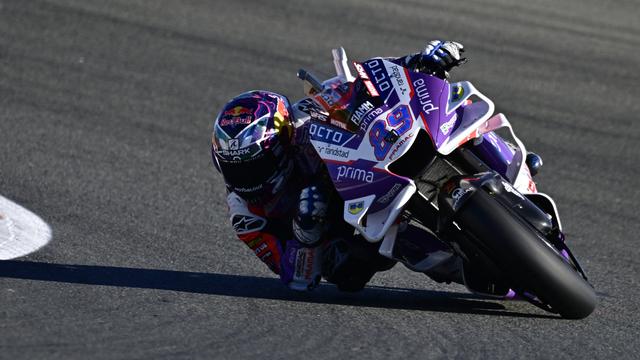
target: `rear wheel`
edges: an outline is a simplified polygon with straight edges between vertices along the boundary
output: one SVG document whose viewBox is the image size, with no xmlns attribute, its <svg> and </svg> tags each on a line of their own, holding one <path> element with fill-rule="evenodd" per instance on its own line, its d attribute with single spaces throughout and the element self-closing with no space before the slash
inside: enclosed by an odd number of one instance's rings
<svg viewBox="0 0 640 360">
<path fill-rule="evenodd" d="M 514 289 L 533 294 L 543 303 L 549 306 L 564 318 L 575 319 L 584 318 L 594 311 L 597 300 L 595 291 L 566 259 L 535 229 L 511 210 L 501 204 L 483 189 L 478 189 L 462 206 L 455 214 L 454 220 L 467 236 L 507 277 L 508 282 Z"/>
</svg>

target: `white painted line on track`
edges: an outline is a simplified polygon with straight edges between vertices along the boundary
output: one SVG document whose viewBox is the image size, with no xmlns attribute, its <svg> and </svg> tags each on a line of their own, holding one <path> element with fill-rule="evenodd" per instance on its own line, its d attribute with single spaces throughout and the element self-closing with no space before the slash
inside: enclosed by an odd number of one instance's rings
<svg viewBox="0 0 640 360">
<path fill-rule="evenodd" d="M 0 260 L 8 260 L 27 255 L 45 246 L 51 239 L 51 228 L 39 217 L 30 211 L 19 205 L 1 196 L 0 197 Z"/>
</svg>

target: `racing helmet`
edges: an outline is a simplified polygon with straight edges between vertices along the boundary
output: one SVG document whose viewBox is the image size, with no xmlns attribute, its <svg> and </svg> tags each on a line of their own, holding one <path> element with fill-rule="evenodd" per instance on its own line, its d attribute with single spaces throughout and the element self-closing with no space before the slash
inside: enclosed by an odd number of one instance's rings
<svg viewBox="0 0 640 360">
<path fill-rule="evenodd" d="M 229 190 L 234 192 L 249 203 L 267 202 L 283 189 L 293 170 L 293 161 L 291 161 L 290 147 L 293 134 L 293 128 L 289 101 L 286 97 L 269 91 L 250 91 L 236 96 L 225 105 L 214 121 L 212 141 L 212 156 L 215 167 L 222 173 Z"/>
</svg>

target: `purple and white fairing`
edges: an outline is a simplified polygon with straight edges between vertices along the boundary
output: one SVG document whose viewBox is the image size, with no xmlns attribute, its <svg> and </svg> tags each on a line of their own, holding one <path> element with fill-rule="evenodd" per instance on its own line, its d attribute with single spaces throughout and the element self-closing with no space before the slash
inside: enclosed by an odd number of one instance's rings
<svg viewBox="0 0 640 360">
<path fill-rule="evenodd" d="M 345 201 L 344 219 L 358 230 L 368 241 L 377 242 L 387 235 L 406 203 L 416 191 L 414 180 L 392 173 L 389 169 L 389 165 L 406 153 L 421 131 L 426 131 L 439 154 L 447 155 L 466 142 L 472 140 L 479 146 L 473 148 L 484 161 L 510 181 L 522 192 L 535 192 L 535 187 L 521 158 L 526 152 L 523 145 L 511 131 L 516 143 L 511 146 L 493 132 L 500 127 L 512 128 L 502 113 L 492 117 L 495 105 L 469 82 L 449 83 L 436 77 L 408 70 L 397 64 L 383 59 L 372 59 L 358 65 L 360 78 L 371 82 L 375 88 L 369 95 L 381 97 L 377 107 L 363 105 L 356 120 L 357 131 L 351 132 L 325 122 L 313 122 L 309 128 L 312 144 L 325 163 L 335 187 Z M 468 101 L 473 96 L 477 101 Z M 362 222 L 366 214 L 366 225 Z"/>
</svg>

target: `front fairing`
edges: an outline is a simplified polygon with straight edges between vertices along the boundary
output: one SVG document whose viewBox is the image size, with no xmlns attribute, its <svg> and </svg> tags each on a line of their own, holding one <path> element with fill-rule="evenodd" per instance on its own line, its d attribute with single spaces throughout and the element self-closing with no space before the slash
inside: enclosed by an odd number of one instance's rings
<svg viewBox="0 0 640 360">
<path fill-rule="evenodd" d="M 401 157 L 413 143 L 420 131 L 425 131 L 434 143 L 441 142 L 431 129 L 438 129 L 441 123 L 456 117 L 455 113 L 443 115 L 440 109 L 446 109 L 448 95 L 443 98 L 442 94 L 448 92 L 448 82 L 422 73 L 414 73 L 394 63 L 381 59 L 375 59 L 359 64 L 365 74 L 351 84 L 332 84 L 322 93 L 312 97 L 316 106 L 329 116 L 325 119 L 314 119 L 309 127 L 311 142 L 325 164 L 336 189 L 345 201 L 344 216 L 346 221 L 355 226 L 369 241 L 376 241 L 382 238 L 408 200 L 417 189 L 412 179 L 392 173 L 388 166 Z M 351 94 L 351 101 L 345 101 L 343 94 Z M 363 91 L 368 95 L 362 97 Z"/>
<path fill-rule="evenodd" d="M 444 157 L 464 144 L 508 123 L 505 119 L 489 120 L 494 110 L 493 103 L 468 82 L 451 83 L 430 75 L 410 71 L 395 63 L 382 59 L 371 59 L 360 64 L 355 63 L 359 78 L 354 82 L 344 83 L 333 79 L 325 83 L 325 91 L 314 95 L 305 101 L 316 107 L 315 112 L 326 114 L 313 118 L 309 130 L 311 142 L 326 166 L 335 187 L 345 202 L 343 215 L 345 220 L 352 225 L 369 241 L 379 241 L 390 228 L 406 203 L 416 191 L 416 185 L 412 179 L 396 174 L 389 170 L 390 166 L 407 152 L 422 131 L 426 133 L 436 151 Z M 516 176 L 523 171 L 517 164 Z M 362 91 L 366 91 L 367 95 L 362 97 Z M 354 88 L 358 84 L 363 85 L 358 89 Z"/>
</svg>

